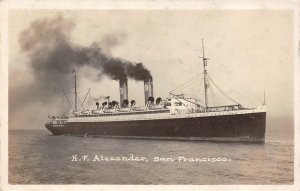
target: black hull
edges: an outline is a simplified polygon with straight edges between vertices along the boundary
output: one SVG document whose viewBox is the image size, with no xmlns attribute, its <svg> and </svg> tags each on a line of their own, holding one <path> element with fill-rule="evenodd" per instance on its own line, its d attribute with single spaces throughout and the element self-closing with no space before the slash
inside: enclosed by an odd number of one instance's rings
<svg viewBox="0 0 300 191">
<path fill-rule="evenodd" d="M 195 140 L 214 141 L 234 141 L 257 142 L 264 142 L 265 140 L 266 112 L 261 112 L 259 113 L 253 113 L 233 115 L 210 116 L 206 117 L 182 118 L 169 119 L 149 120 L 125 121 L 101 122 L 79 122 L 73 123 L 69 122 L 63 126 L 57 127 L 47 123 L 46 127 L 54 135 L 96 136 L 107 137 L 136 138 L 157 139 Z"/>
</svg>

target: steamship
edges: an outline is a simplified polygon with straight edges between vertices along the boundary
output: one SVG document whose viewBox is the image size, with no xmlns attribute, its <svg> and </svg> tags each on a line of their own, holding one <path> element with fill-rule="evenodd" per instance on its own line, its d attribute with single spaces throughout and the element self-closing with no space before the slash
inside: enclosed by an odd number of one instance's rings
<svg viewBox="0 0 300 191">
<path fill-rule="evenodd" d="M 109 102 L 109 97 L 106 97 L 103 103 L 96 102 L 96 106 L 94 110 L 89 110 L 81 111 L 77 107 L 76 72 L 75 73 L 75 108 L 72 114 L 68 117 L 58 117 L 52 116 L 46 121 L 45 127 L 54 135 L 92 136 L 122 138 L 164 139 L 183 140 L 217 141 L 224 142 L 260 142 L 265 142 L 266 110 L 265 102 L 260 106 L 252 108 L 245 107 L 238 103 L 230 105 L 214 106 L 209 106 L 208 103 L 209 76 L 206 68 L 208 59 L 204 55 L 204 48 L 202 43 L 203 51 L 203 56 L 201 56 L 203 63 L 203 82 L 205 97 L 205 103 L 201 104 L 196 98 L 189 97 L 184 94 L 177 94 L 170 92 L 169 97 L 165 99 L 160 98 L 154 99 L 153 94 L 153 82 L 152 77 L 144 81 L 144 85 L 145 105 L 137 108 L 135 100 L 128 101 L 128 88 L 127 79 L 119 81 L 120 89 L 120 102 L 113 101 Z"/>
</svg>

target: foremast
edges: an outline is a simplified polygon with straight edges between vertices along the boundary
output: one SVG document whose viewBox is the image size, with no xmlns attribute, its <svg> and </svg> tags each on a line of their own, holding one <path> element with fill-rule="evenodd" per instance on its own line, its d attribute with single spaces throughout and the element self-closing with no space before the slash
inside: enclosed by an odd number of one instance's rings
<svg viewBox="0 0 300 191">
<path fill-rule="evenodd" d="M 203 38 L 202 39 L 202 48 L 203 56 L 199 58 L 202 58 L 203 62 L 203 66 L 204 80 L 204 85 L 205 101 L 205 108 L 206 112 L 208 108 L 208 99 L 207 92 L 208 88 L 209 84 L 208 86 L 207 75 L 207 69 L 206 71 L 207 62 L 208 58 L 205 57 L 204 47 Z"/>
<path fill-rule="evenodd" d="M 76 76 L 76 72 L 77 71 L 73 70 L 73 73 L 75 73 L 75 90 L 74 88 L 75 94 L 75 113 L 77 110 L 77 85 L 76 82 L 77 84 L 76 80 L 77 82 Z"/>
</svg>

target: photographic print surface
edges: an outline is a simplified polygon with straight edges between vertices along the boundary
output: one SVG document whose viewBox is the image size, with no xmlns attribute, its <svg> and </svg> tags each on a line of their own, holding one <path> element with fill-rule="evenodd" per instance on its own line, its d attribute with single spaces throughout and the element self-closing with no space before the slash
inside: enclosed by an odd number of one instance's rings
<svg viewBox="0 0 300 191">
<path fill-rule="evenodd" d="M 17 10 L 9 10 L 8 34 L 9 38 L 9 119 L 8 182 L 13 185 L 24 184 L 86 184 L 187 185 L 263 185 L 294 184 L 294 179 L 294 49 L 294 19 L 292 10 L 207 10 L 203 9 L 133 10 Z"/>
</svg>

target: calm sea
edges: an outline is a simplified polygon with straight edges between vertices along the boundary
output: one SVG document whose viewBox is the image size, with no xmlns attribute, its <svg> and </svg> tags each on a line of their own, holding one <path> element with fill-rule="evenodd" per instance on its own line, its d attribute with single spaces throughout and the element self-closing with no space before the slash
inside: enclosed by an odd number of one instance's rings
<svg viewBox="0 0 300 191">
<path fill-rule="evenodd" d="M 197 184 L 201 185 L 206 184 L 293 184 L 293 143 L 292 136 L 283 137 L 276 131 L 269 133 L 265 144 L 221 143 L 178 141 L 146 140 L 128 139 L 118 139 L 83 137 L 61 136 L 52 136 L 48 131 L 9 131 L 9 184 L 16 184 Z M 142 161 L 130 160 L 134 158 Z"/>
</svg>

